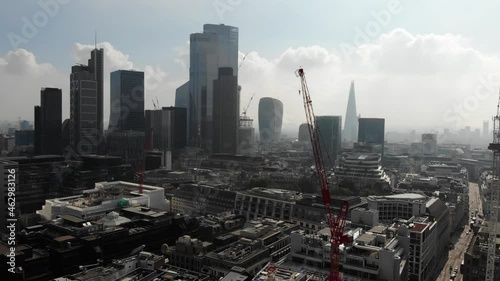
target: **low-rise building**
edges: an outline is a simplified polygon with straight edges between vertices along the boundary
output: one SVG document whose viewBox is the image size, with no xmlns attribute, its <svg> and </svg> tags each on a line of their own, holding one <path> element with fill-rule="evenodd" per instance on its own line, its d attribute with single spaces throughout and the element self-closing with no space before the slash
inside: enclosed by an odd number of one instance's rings
<svg viewBox="0 0 500 281">
<path fill-rule="evenodd" d="M 491 223 L 486 220 L 473 237 L 464 255 L 464 261 L 461 267 L 460 271 L 463 275 L 463 280 L 466 281 L 485 280 L 488 250 L 488 239 L 491 228 Z M 498 260 L 500 256 L 500 241 L 499 237 L 500 231 L 500 224 L 496 223 L 496 230 L 497 236 L 496 241 L 496 260 Z M 495 265 L 494 280 L 500 280 L 500 267 L 496 266 Z"/>
<path fill-rule="evenodd" d="M 138 184 L 118 181 L 119 182 L 106 182 L 96 183 L 94 189 L 84 190 L 82 195 L 51 199 L 47 199 L 41 210 L 36 211 L 44 220 L 52 220 L 62 215 L 72 215 L 84 219 L 99 219 L 105 216 L 109 212 L 119 209 L 125 206 L 143 206 L 163 210 L 170 210 L 170 204 L 165 198 L 165 191 L 163 188 L 146 185 L 142 185 L 142 193 L 140 193 L 140 188 Z"/>
<path fill-rule="evenodd" d="M 173 212 L 187 214 L 187 215 L 206 214 L 216 214 L 231 211 L 235 208 L 235 200 L 237 196 L 236 192 L 208 185 L 198 184 L 182 184 L 177 188 L 170 191 L 173 195 L 172 200 L 172 208 Z"/>
<path fill-rule="evenodd" d="M 249 220 L 261 217 L 268 217 L 276 219 L 289 220 L 292 218 L 293 209 L 296 201 L 302 199 L 302 194 L 294 191 L 278 189 L 270 189 L 257 187 L 247 191 L 238 192 L 234 207 L 236 213 L 245 217 Z"/>
<path fill-rule="evenodd" d="M 359 229 L 348 231 L 348 235 L 352 238 L 350 243 L 341 246 L 341 260 L 342 276 L 343 280 L 407 280 L 408 264 L 407 260 L 408 254 L 408 238 L 396 236 L 388 231 L 386 227 L 379 226 L 366 231 Z M 329 241 L 330 233 L 328 227 L 314 234 L 305 234 L 303 230 L 292 232 L 292 251 L 290 259 L 294 263 L 302 264 L 307 268 L 314 268 L 328 273 L 330 262 L 330 245 Z"/>
<path fill-rule="evenodd" d="M 348 153 L 342 157 L 340 166 L 335 168 L 335 174 L 339 182 L 348 181 L 360 185 L 366 185 L 371 186 L 376 184 L 380 184 L 390 186 L 390 177 L 386 175 L 382 167 L 382 159 L 380 154 L 376 153 Z"/>
</svg>

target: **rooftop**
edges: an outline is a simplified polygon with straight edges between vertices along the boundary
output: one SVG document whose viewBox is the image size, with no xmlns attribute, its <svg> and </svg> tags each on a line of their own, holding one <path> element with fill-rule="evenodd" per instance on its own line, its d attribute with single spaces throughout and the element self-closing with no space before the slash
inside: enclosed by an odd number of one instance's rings
<svg viewBox="0 0 500 281">
<path fill-rule="evenodd" d="M 294 191 L 287 190 L 281 189 L 272 189 L 259 187 L 255 187 L 250 190 L 239 192 L 242 194 L 255 195 L 274 199 L 279 200 L 292 201 L 296 201 L 302 199 L 303 197 L 302 193 L 301 193 Z"/>
</svg>

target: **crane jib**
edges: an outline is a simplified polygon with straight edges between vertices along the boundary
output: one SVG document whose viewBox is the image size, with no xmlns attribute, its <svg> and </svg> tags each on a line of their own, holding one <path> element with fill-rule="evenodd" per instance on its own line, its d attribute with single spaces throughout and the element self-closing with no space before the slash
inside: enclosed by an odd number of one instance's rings
<svg viewBox="0 0 500 281">
<path fill-rule="evenodd" d="M 341 280 L 340 267 L 339 263 L 340 257 L 340 245 L 347 242 L 347 236 L 343 234 L 349 209 L 349 205 L 348 201 L 343 201 L 339 209 L 337 216 L 333 216 L 333 211 L 331 205 L 331 195 L 329 190 L 329 186 L 326 174 L 324 169 L 322 156 L 319 137 L 319 133 L 312 104 L 312 99 L 310 98 L 304 71 L 301 67 L 295 73 L 301 80 L 301 86 L 305 113 L 309 130 L 310 138 L 316 166 L 316 170 L 319 180 L 323 202 L 326 212 L 327 221 L 329 225 L 331 237 L 330 238 L 331 245 L 330 254 L 330 270 L 329 281 L 337 281 Z"/>
</svg>

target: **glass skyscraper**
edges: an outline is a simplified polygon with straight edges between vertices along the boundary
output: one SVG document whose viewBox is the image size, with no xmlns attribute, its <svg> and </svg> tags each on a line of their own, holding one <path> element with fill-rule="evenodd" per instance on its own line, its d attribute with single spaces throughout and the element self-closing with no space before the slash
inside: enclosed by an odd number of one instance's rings
<svg viewBox="0 0 500 281">
<path fill-rule="evenodd" d="M 346 142 L 354 142 L 357 140 L 358 126 L 357 116 L 356 109 L 355 90 L 354 85 L 354 81 L 353 80 L 351 83 L 348 100 L 346 115 L 345 124 L 343 133 L 343 137 Z"/>
<path fill-rule="evenodd" d="M 193 145 L 201 146 L 208 149 L 212 149 L 213 135 L 213 81 L 218 78 L 218 70 L 222 67 L 229 67 L 233 69 L 233 75 L 237 77 L 238 71 L 238 28 L 230 26 L 222 25 L 204 24 L 203 33 L 195 33 L 190 35 L 190 64 L 188 118 L 189 120 L 189 142 Z"/>
<path fill-rule="evenodd" d="M 110 114 L 109 131 L 139 131 L 144 132 L 144 72 L 128 70 L 118 70 L 111 73 L 110 88 Z"/>
<path fill-rule="evenodd" d="M 323 155 L 324 166 L 326 167 L 333 168 L 336 164 L 337 158 L 341 152 L 341 140 L 342 116 L 316 116 L 316 125 L 319 129 L 320 143 L 321 151 Z"/>
<path fill-rule="evenodd" d="M 73 66 L 70 78 L 70 146 L 79 154 L 89 154 L 104 153 L 105 147 L 103 129 L 103 85 L 104 49 L 99 49 L 95 48 L 91 53 L 91 57 L 88 61 L 88 65 L 77 65 Z"/>
<path fill-rule="evenodd" d="M 384 156 L 385 129 L 385 119 L 381 118 L 359 118 L 358 129 L 358 142 L 381 146 L 377 153 L 379 153 Z"/>
<path fill-rule="evenodd" d="M 273 98 L 269 97 L 265 97 L 260 99 L 259 103 L 258 114 L 259 131 L 260 139 L 261 144 L 267 144 L 276 143 L 280 141 L 281 131 L 282 127 L 283 109 L 283 104 L 280 100 Z"/>
</svg>

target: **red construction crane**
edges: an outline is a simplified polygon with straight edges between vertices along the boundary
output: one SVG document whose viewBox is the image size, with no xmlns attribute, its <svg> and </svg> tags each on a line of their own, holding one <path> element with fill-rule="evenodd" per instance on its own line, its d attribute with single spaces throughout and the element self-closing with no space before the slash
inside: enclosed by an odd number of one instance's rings
<svg viewBox="0 0 500 281">
<path fill-rule="evenodd" d="M 315 161 L 315 165 L 319 180 L 323 200 L 326 211 L 326 219 L 329 225 L 331 237 L 330 238 L 331 247 L 330 256 L 330 270 L 329 281 L 342 281 L 339 267 L 340 255 L 339 246 L 347 241 L 347 236 L 343 234 L 350 203 L 343 201 L 338 214 L 334 217 L 331 205 L 331 199 L 327 177 L 324 167 L 323 162 L 320 144 L 320 139 L 319 130 L 316 123 L 316 118 L 313 110 L 312 101 L 310 97 L 305 75 L 304 70 L 301 68 L 296 71 L 296 75 L 301 78 L 301 88 L 303 100 L 310 136 Z"/>
</svg>

